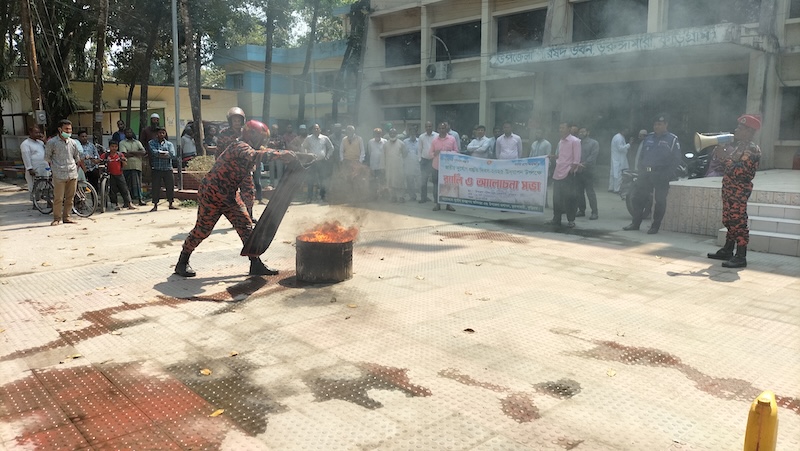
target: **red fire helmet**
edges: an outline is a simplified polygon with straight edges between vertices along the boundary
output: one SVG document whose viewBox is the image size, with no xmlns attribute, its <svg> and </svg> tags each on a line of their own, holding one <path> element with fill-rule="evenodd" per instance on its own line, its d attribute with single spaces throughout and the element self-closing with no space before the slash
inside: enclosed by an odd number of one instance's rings
<svg viewBox="0 0 800 451">
<path fill-rule="evenodd" d="M 268 126 L 260 121 L 252 120 L 246 122 L 242 130 L 241 139 L 255 149 L 259 148 L 269 140 L 270 136 L 270 130 Z"/>
</svg>

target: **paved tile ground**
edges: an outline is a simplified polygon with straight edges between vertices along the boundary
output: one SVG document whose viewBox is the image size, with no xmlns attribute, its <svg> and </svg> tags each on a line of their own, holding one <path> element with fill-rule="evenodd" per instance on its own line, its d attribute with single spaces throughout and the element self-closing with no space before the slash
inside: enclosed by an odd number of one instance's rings
<svg viewBox="0 0 800 451">
<path fill-rule="evenodd" d="M 600 193 L 600 221 L 578 220 L 578 229 L 557 231 L 542 224 L 549 218 L 460 208 L 455 213 L 430 211 L 430 204 L 371 204 L 364 207 L 293 205 L 266 258 L 283 272 L 275 277 L 247 278 L 238 238 L 224 219 L 191 259 L 199 277 L 185 280 L 170 274 L 182 242 L 193 222 L 195 210 L 108 213 L 81 220 L 76 226 L 49 227 L 49 218 L 30 210 L 25 193 L 0 184 L 0 449 L 28 449 L 525 450 L 728 450 L 741 449 L 749 404 L 763 389 L 775 390 L 780 406 L 779 450 L 800 449 L 800 259 L 751 252 L 747 270 L 726 270 L 703 255 L 715 249 L 712 238 L 673 233 L 653 235 L 620 231 L 627 221 L 623 203 L 609 193 Z M 294 235 L 330 217 L 359 225 L 362 231 L 354 249 L 354 278 L 337 285 L 303 285 L 294 280 Z"/>
</svg>

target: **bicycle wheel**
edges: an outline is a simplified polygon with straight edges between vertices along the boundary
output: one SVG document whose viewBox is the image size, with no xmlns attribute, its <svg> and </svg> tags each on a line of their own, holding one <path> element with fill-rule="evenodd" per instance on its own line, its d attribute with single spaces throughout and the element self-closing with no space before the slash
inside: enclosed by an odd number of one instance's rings
<svg viewBox="0 0 800 451">
<path fill-rule="evenodd" d="M 52 213 L 53 207 L 53 187 L 50 180 L 37 180 L 33 189 L 33 203 L 37 210 L 44 214 L 48 214 Z"/>
<path fill-rule="evenodd" d="M 73 212 L 81 217 L 89 217 L 94 213 L 98 203 L 98 195 L 95 189 L 90 183 L 83 181 L 79 181 L 77 187 L 73 204 Z"/>
<path fill-rule="evenodd" d="M 98 207 L 99 212 L 103 213 L 108 210 L 110 198 L 110 189 L 107 176 L 101 176 L 100 187 Z"/>
</svg>

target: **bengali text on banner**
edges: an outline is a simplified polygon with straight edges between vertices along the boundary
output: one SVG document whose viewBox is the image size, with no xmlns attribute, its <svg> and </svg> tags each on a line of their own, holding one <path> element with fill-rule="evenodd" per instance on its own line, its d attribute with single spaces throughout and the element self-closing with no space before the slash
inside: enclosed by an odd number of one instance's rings
<svg viewBox="0 0 800 451">
<path fill-rule="evenodd" d="M 543 213 L 546 199 L 548 170 L 546 157 L 537 157 L 508 160 L 496 160 L 476 158 L 456 153 L 441 153 L 439 168 L 439 203 L 530 213 Z"/>
</svg>

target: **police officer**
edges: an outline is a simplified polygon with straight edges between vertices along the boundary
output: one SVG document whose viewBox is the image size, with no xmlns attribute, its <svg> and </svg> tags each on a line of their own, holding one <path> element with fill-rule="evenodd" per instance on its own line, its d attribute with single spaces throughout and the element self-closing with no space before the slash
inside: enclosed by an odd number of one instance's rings
<svg viewBox="0 0 800 451">
<path fill-rule="evenodd" d="M 752 141 L 754 134 L 761 128 L 761 121 L 759 116 L 746 114 L 739 117 L 737 127 L 734 132 L 734 142 L 723 145 L 718 145 L 714 150 L 714 154 L 718 156 L 724 169 L 722 184 L 722 215 L 723 223 L 727 229 L 725 246 L 714 253 L 707 254 L 709 258 L 723 260 L 722 266 L 732 268 L 742 268 L 747 266 L 746 255 L 749 238 L 747 203 L 752 191 L 753 185 L 752 181 L 758 168 L 761 155 L 760 148 Z M 734 245 L 737 251 L 734 256 Z"/>
<path fill-rule="evenodd" d="M 653 221 L 647 234 L 658 234 L 666 209 L 666 202 L 669 189 L 669 183 L 680 160 L 680 147 L 677 136 L 667 131 L 668 123 L 668 117 L 664 114 L 660 114 L 654 120 L 653 132 L 647 135 L 642 145 L 642 149 L 638 171 L 639 176 L 633 194 L 633 206 L 634 210 L 631 224 L 622 229 L 627 231 L 639 230 L 649 198 L 654 193 L 655 203 L 653 207 Z"/>
</svg>

